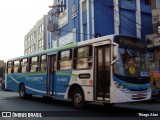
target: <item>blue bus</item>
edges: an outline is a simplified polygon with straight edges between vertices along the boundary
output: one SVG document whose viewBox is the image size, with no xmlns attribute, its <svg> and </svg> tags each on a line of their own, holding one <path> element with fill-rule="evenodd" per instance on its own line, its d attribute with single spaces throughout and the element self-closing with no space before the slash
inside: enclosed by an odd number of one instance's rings
<svg viewBox="0 0 160 120">
<path fill-rule="evenodd" d="M 88 102 L 98 102 L 106 104 L 110 104 L 119 103 L 139 101 L 148 100 L 151 98 L 151 91 L 150 78 L 148 66 L 146 44 L 142 40 L 132 36 L 120 35 L 110 35 L 102 37 L 96 38 L 51 49 L 46 50 L 39 52 L 33 53 L 12 59 L 7 61 L 6 74 L 6 82 L 5 84 L 6 88 L 19 93 L 20 98 L 26 98 L 33 95 L 36 95 L 52 97 L 56 99 L 67 100 L 71 100 L 71 101 L 75 107 L 80 108 L 84 107 Z"/>
</svg>

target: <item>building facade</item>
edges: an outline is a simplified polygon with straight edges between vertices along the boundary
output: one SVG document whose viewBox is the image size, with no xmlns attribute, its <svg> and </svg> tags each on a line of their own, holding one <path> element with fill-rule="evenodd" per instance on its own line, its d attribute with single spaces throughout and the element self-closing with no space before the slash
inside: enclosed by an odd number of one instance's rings
<svg viewBox="0 0 160 120">
<path fill-rule="evenodd" d="M 149 51 L 148 56 L 149 54 L 150 67 L 157 71 L 159 71 L 160 69 L 160 0 L 152 0 L 151 3 L 152 1 L 151 5 L 152 3 L 152 31 L 153 29 L 152 34 L 146 35 L 146 38 L 148 42 L 148 53 Z"/>
<path fill-rule="evenodd" d="M 4 79 L 5 75 L 5 70 L 6 62 L 5 64 L 4 60 L 0 60 L 0 80 L 3 79 Z"/>
<path fill-rule="evenodd" d="M 151 33 L 152 31 L 152 24 L 151 5 L 151 1 L 149 0 L 54 0 L 54 4 L 49 12 L 48 17 L 48 31 L 49 31 L 48 35 L 47 48 L 52 48 L 76 42 L 84 41 L 85 40 L 111 34 L 125 34 L 139 37 L 140 38 L 145 39 L 145 35 Z"/>
<path fill-rule="evenodd" d="M 24 53 L 25 55 L 31 53 L 41 51 L 46 49 L 47 48 L 46 46 L 46 42 L 48 38 L 47 37 L 47 17 L 45 14 L 41 19 L 37 21 L 33 28 L 25 35 L 24 46 Z"/>
</svg>

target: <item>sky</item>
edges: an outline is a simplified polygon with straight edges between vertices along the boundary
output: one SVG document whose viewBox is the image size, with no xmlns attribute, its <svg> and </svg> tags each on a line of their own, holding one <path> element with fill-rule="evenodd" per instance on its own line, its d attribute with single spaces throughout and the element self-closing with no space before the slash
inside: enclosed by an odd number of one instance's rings
<svg viewBox="0 0 160 120">
<path fill-rule="evenodd" d="M 47 14 L 50 9 L 52 9 L 47 6 L 53 5 L 53 0 L 1 0 L 0 3 L 0 60 L 4 60 L 6 61 L 9 59 L 24 55 L 24 37 L 36 23 L 37 21 L 43 17 L 43 15 Z"/>
</svg>

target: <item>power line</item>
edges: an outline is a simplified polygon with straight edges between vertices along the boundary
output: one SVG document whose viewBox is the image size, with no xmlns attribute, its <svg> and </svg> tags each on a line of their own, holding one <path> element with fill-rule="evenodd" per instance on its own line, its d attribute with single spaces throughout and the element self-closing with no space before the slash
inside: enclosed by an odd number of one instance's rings
<svg viewBox="0 0 160 120">
<path fill-rule="evenodd" d="M 124 17 L 138 25 L 145 27 L 147 26 L 143 26 L 143 25 L 138 23 L 127 16 L 118 11 L 114 9 L 114 11 L 118 13 Z M 65 30 L 61 28 L 60 30 L 62 31 L 69 32 L 70 34 L 70 32 L 78 34 L 89 35 L 93 35 L 94 37 L 94 34 L 87 34 L 78 32 L 68 31 L 70 30 Z M 109 5 L 105 3 L 100 0 L 97 0 L 98 2 L 110 8 L 111 9 L 113 9 L 113 6 L 111 5 Z M 133 32 L 135 35 L 135 31 L 134 33 L 135 29 L 134 28 L 134 32 L 133 30 L 132 32 L 133 28 L 128 29 L 127 27 L 123 26 L 122 27 L 128 31 L 130 31 L 131 35 Z M 104 15 L 108 15 L 106 13 L 99 8 L 97 7 Z M 128 24 L 123 18 L 122 21 L 126 24 Z M 89 0 L 90 4 L 94 5 L 94 3 L 90 1 Z M 118 22 L 114 20 L 117 24 Z M 116 6 L 118 6 L 120 8 L 117 4 Z M 100 4 L 99 6 L 101 7 Z M 115 5 L 115 4 L 114 3 L 114 5 Z M 116 13 L 116 15 L 117 15 L 117 14 Z M 147 27 L 147 29 L 148 29 L 148 28 Z M 132 29 L 132 30 L 131 31 L 131 29 Z"/>
<path fill-rule="evenodd" d="M 143 26 L 144 28 L 151 29 L 143 25 L 138 23 L 127 16 L 116 10 L 115 11 L 117 12 L 121 15 L 133 22 L 140 26 Z M 99 2 L 108 7 L 112 7 L 111 6 L 105 3 L 100 0 L 96 0 Z M 118 6 L 116 4 L 113 5 Z M 118 7 L 120 8 L 119 5 Z"/>
<path fill-rule="evenodd" d="M 72 32 L 73 33 L 87 35 L 93 35 L 94 37 L 94 34 L 89 34 L 77 32 L 75 32 L 67 30 L 61 28 L 60 30 L 63 31 L 70 33 Z M 135 34 L 134 31 L 131 30 L 131 28 L 129 29 L 128 30 L 127 25 L 125 28 L 125 26 L 121 26 L 132 34 Z M 107 16 L 107 14 L 103 11 L 100 10 L 101 9 L 97 7 L 102 13 Z M 89 0 L 90 4 L 94 5 L 94 3 L 90 1 Z M 123 22 L 127 24 L 129 23 L 127 23 L 122 19 Z M 114 20 L 117 24 L 118 22 Z M 99 6 L 101 7 L 100 4 Z M 114 6 L 109 6 L 112 7 Z M 101 2 L 101 4 L 102 4 L 102 3 Z M 133 29 L 133 28 L 132 27 L 132 29 Z M 135 29 L 134 28 L 134 30 L 135 30 Z"/>
<path fill-rule="evenodd" d="M 135 31 L 131 30 L 132 29 L 134 28 L 128 29 L 127 26 L 121 26 L 132 34 L 135 34 L 133 32 Z M 111 15 L 109 13 L 109 15 L 105 13 L 105 11 L 103 11 L 98 7 L 95 8 L 98 9 L 104 14 L 104 15 L 108 17 L 109 16 Z M 113 9 L 113 6 L 109 5 L 109 8 Z M 90 4 L 94 5 L 93 1 L 92 3 L 91 1 Z M 129 23 L 127 23 L 122 19 L 123 22 L 127 24 Z M 118 23 L 115 19 L 114 22 Z M 103 7 L 101 5 L 98 6 Z M 101 2 L 101 4 L 102 4 L 102 3 Z M 108 7 L 108 6 L 107 5 L 107 7 Z"/>
</svg>

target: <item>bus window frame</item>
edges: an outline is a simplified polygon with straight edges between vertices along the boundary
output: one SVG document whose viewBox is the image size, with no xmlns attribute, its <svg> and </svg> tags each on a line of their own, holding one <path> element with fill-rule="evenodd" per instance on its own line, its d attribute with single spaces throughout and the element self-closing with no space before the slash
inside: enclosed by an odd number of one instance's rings
<svg viewBox="0 0 160 120">
<path fill-rule="evenodd" d="M 8 61 L 7 64 L 7 74 L 9 74 L 14 73 L 13 68 L 13 61 Z M 11 67 L 10 67 L 9 66 L 9 63 L 11 63 Z M 9 67 L 10 68 L 10 71 L 9 73 Z"/>
<path fill-rule="evenodd" d="M 32 56 L 29 58 L 30 60 L 29 60 L 29 69 L 30 71 L 28 71 L 32 73 L 32 72 L 39 72 L 39 63 L 41 63 L 39 62 L 40 60 L 39 60 L 40 58 L 39 58 L 39 55 L 36 55 L 36 56 Z M 37 61 L 34 63 L 34 61 L 32 61 L 32 58 L 37 58 Z M 35 67 L 35 68 L 32 70 L 32 66 Z M 33 62 L 33 63 L 32 62 Z M 36 66 L 36 67 L 35 67 Z"/>
<path fill-rule="evenodd" d="M 16 73 L 20 73 L 21 72 L 20 68 L 21 64 L 20 66 L 21 63 L 20 60 L 14 60 L 13 63 L 13 72 Z M 15 66 L 15 62 L 19 62 L 18 65 Z M 16 72 L 15 69 L 15 68 L 17 68 Z"/>
<path fill-rule="evenodd" d="M 57 70 L 62 71 L 72 70 L 73 68 L 73 50 L 71 47 L 70 49 L 66 49 L 59 51 L 58 52 L 57 64 L 57 68 L 56 66 Z M 71 64 L 70 62 L 71 66 L 70 64 L 70 69 L 61 69 L 60 66 L 60 62 L 65 61 L 69 60 L 68 61 L 70 60 Z M 61 53 L 65 51 L 70 51 L 69 56 L 70 54 L 69 59 L 61 60 Z"/>
<path fill-rule="evenodd" d="M 24 73 L 29 72 L 29 58 L 22 58 L 21 63 L 21 69 L 22 67 L 21 73 Z M 24 63 L 23 65 L 23 60 L 27 59 L 25 60 L 27 60 L 25 65 Z M 25 72 L 23 72 L 23 67 L 25 66 L 26 67 L 25 70 Z"/>
<path fill-rule="evenodd" d="M 89 44 L 90 45 L 86 45 L 77 47 L 74 48 L 73 61 L 73 69 L 76 70 L 88 70 L 92 69 L 93 65 L 93 45 Z M 86 57 L 83 58 L 87 58 L 92 60 L 88 60 L 88 64 L 90 63 L 92 64 L 87 66 L 89 67 L 85 68 L 77 68 L 77 59 L 84 59 L 82 58 L 78 58 L 77 56 L 77 52 L 79 48 L 83 48 L 84 47 L 89 47 L 89 55 Z M 76 57 L 75 58 L 75 56 L 76 56 Z M 89 63 L 89 61 L 90 61 L 90 62 Z"/>
<path fill-rule="evenodd" d="M 39 56 L 39 72 L 43 72 L 47 72 L 47 54 L 43 54 Z M 42 64 L 44 64 L 45 65 L 44 70 L 45 71 L 42 71 Z M 42 56 L 46 56 L 45 61 L 42 60 Z"/>
</svg>

